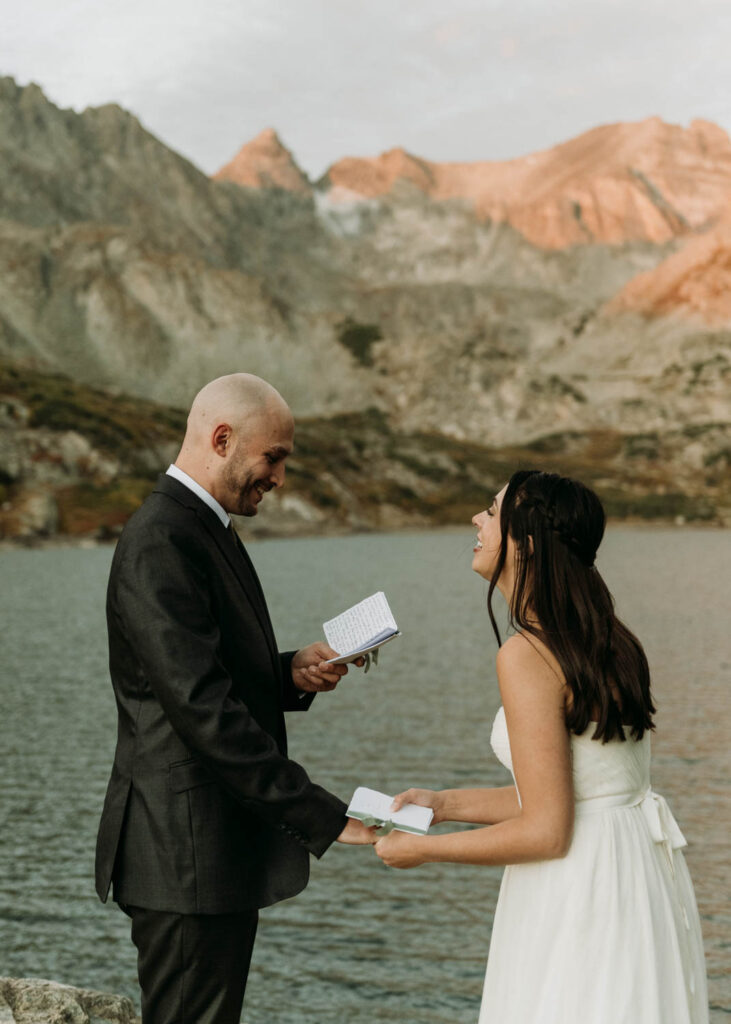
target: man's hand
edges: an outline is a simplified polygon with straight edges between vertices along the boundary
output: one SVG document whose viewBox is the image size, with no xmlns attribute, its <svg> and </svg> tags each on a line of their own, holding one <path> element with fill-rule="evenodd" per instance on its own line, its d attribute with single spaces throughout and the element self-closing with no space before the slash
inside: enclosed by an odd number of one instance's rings
<svg viewBox="0 0 731 1024">
<path fill-rule="evenodd" d="M 340 680 L 348 671 L 348 665 L 337 665 L 325 664 L 329 659 L 337 657 L 337 653 L 324 642 L 317 642 L 298 650 L 292 661 L 292 679 L 295 686 L 305 692 L 322 692 L 334 689 Z M 363 664 L 363 659 L 361 658 L 353 663 L 359 666 Z"/>
<path fill-rule="evenodd" d="M 338 837 L 336 841 L 349 845 L 372 845 L 378 840 L 378 836 L 376 827 L 366 827 L 363 823 L 356 819 L 348 818 L 345 828 Z"/>
</svg>

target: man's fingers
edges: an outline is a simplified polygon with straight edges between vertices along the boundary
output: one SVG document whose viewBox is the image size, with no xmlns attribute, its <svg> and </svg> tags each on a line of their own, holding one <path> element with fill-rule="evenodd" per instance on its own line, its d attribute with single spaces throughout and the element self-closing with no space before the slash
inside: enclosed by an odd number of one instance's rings
<svg viewBox="0 0 731 1024">
<path fill-rule="evenodd" d="M 334 666 L 324 662 L 317 663 L 319 664 L 309 666 L 306 671 L 309 676 L 313 678 L 320 678 L 339 679 L 344 673 L 340 670 L 340 666 Z"/>
<path fill-rule="evenodd" d="M 326 692 L 335 689 L 339 681 L 339 678 L 332 679 L 320 678 L 314 677 L 309 682 L 313 689 L 318 692 Z"/>
<path fill-rule="evenodd" d="M 331 683 L 334 685 L 338 683 L 341 677 L 339 674 L 314 672 L 310 675 L 314 682 L 326 682 Z"/>
<path fill-rule="evenodd" d="M 326 661 L 321 661 L 318 665 L 312 667 L 322 674 L 329 674 L 339 676 L 346 675 L 348 670 L 347 665 L 334 665 L 330 664 Z"/>
<path fill-rule="evenodd" d="M 334 689 L 347 670 L 342 666 L 335 666 L 321 660 L 320 662 L 298 669 L 299 673 L 297 684 L 303 690 L 311 692 L 326 692 Z"/>
<path fill-rule="evenodd" d="M 377 839 L 375 827 L 367 827 L 360 822 L 354 819 L 348 819 L 345 827 L 338 838 L 339 842 L 355 845 L 373 845 Z"/>
</svg>

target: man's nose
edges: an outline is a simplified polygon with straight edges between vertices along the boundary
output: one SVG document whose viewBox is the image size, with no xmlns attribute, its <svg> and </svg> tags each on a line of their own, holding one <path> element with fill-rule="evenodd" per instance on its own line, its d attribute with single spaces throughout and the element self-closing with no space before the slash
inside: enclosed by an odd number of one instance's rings
<svg viewBox="0 0 731 1024">
<path fill-rule="evenodd" d="M 269 478 L 273 486 L 279 487 L 283 486 L 285 477 L 285 467 L 284 463 L 279 463 L 272 467 L 272 471 Z"/>
</svg>

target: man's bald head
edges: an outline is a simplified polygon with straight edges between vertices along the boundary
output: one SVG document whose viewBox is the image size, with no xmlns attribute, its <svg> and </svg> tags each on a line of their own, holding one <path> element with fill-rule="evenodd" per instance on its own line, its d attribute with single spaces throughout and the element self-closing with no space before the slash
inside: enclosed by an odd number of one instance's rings
<svg viewBox="0 0 731 1024">
<path fill-rule="evenodd" d="M 176 464 L 206 489 L 231 513 L 255 515 L 263 493 L 284 482 L 284 461 L 293 448 L 294 420 L 286 402 L 272 385 L 252 374 L 236 373 L 218 378 L 203 387 L 193 401 L 188 418 L 186 433 Z"/>
<path fill-rule="evenodd" d="M 253 418 L 259 418 L 271 411 L 289 412 L 286 402 L 274 387 L 259 377 L 246 373 L 236 373 L 220 377 L 206 384 L 195 396 L 188 417 L 186 441 L 196 439 L 202 435 L 206 438 L 219 422 L 227 421 L 235 430 L 244 429 Z"/>
</svg>

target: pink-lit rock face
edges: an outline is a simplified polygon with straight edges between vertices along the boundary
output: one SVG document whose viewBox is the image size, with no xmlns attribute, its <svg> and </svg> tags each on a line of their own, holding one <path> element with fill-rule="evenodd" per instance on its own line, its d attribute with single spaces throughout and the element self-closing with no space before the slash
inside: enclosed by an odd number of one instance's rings
<svg viewBox="0 0 731 1024">
<path fill-rule="evenodd" d="M 213 176 L 215 180 L 228 180 L 243 186 L 254 187 L 278 187 L 297 192 L 310 192 L 310 185 L 307 179 L 273 129 L 267 129 L 243 146 L 236 156 Z"/>
<path fill-rule="evenodd" d="M 435 163 L 417 158 L 398 148 L 375 158 L 346 158 L 333 165 L 326 176 L 334 197 L 353 194 L 371 198 L 389 193 L 400 179 L 408 181 L 435 200 L 465 199 L 473 203 L 478 217 L 511 224 L 536 246 L 553 249 L 594 242 L 621 244 L 627 241 L 662 242 L 709 227 L 731 199 L 731 140 L 721 128 L 707 121 L 693 121 L 688 128 L 667 124 L 656 117 L 642 122 L 602 126 L 545 151 L 505 162 Z"/>
<path fill-rule="evenodd" d="M 604 312 L 608 315 L 625 312 L 637 312 L 647 316 L 677 315 L 698 319 L 711 326 L 731 325 L 731 211 L 729 216 L 715 228 L 698 237 L 691 238 L 684 244 L 682 249 L 660 263 L 657 267 L 632 279 L 605 308 Z"/>
<path fill-rule="evenodd" d="M 346 157 L 331 166 L 326 176 L 331 188 L 342 189 L 365 198 L 374 198 L 389 193 L 393 188 L 397 181 L 409 181 L 427 194 L 435 198 L 436 179 L 435 171 L 447 165 L 434 164 L 411 155 L 403 148 L 395 148 L 386 152 L 375 158 Z"/>
</svg>

